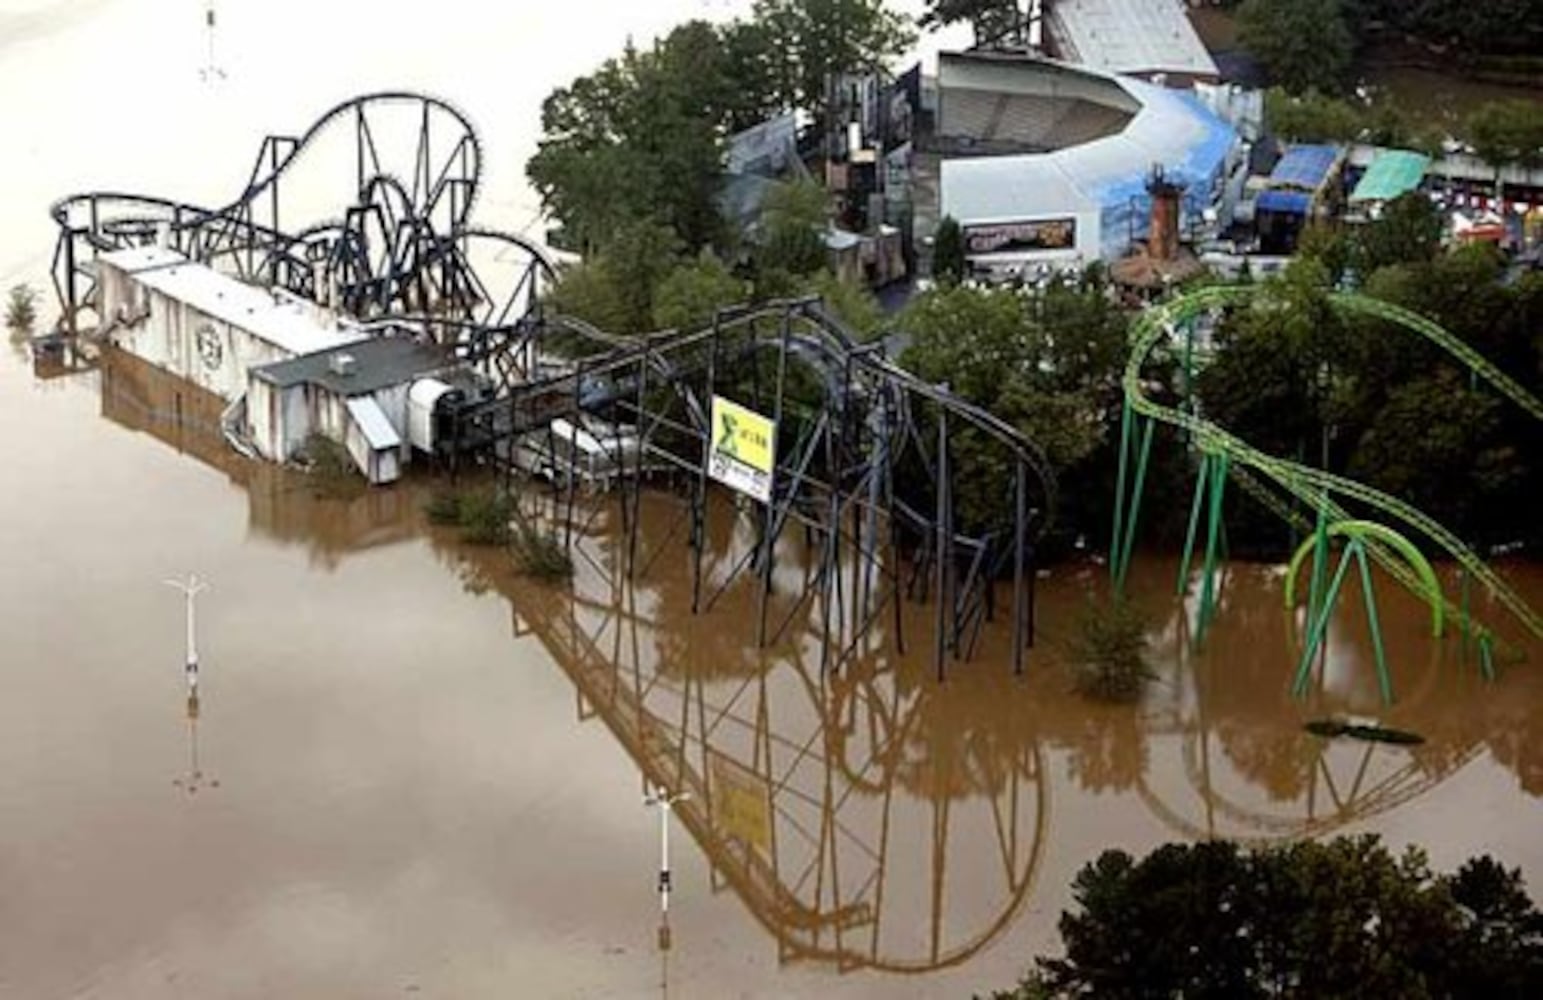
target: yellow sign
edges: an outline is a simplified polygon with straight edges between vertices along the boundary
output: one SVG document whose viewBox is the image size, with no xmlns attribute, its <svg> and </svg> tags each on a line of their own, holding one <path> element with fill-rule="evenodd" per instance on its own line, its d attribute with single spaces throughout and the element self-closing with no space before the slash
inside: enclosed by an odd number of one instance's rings
<svg viewBox="0 0 1543 1000">
<path fill-rule="evenodd" d="M 725 833 L 759 849 L 764 853 L 770 852 L 771 830 L 771 814 L 769 789 L 765 778 L 714 751 L 710 751 L 709 765 L 713 803 L 714 823 Z"/>
<path fill-rule="evenodd" d="M 764 502 L 770 502 L 775 459 L 776 425 L 773 420 L 723 397 L 713 396 L 711 406 L 711 437 L 709 443 L 708 473 L 714 479 Z"/>
</svg>

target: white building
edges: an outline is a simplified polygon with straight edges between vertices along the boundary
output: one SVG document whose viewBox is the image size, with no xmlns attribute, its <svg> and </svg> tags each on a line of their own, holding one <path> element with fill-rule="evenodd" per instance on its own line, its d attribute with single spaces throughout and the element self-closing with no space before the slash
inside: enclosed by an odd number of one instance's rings
<svg viewBox="0 0 1543 1000">
<path fill-rule="evenodd" d="M 145 246 L 105 253 L 97 260 L 98 301 L 102 329 L 119 347 L 231 402 L 246 393 L 248 371 L 254 367 L 365 339 L 363 331 L 339 324 L 309 303 L 248 285 L 168 249 Z"/>
<path fill-rule="evenodd" d="M 1146 233 L 1151 201 L 1146 185 L 1155 167 L 1182 188 L 1181 231 L 1197 229 L 1208 215 L 1222 217 L 1229 175 L 1247 167 L 1238 134 L 1190 93 L 1051 61 L 984 53 L 946 53 L 939 56 L 939 140 L 944 146 L 939 172 L 939 207 L 962 226 L 967 259 L 977 270 L 1012 273 L 1035 267 L 1066 268 L 1121 258 Z"/>
<path fill-rule="evenodd" d="M 147 247 L 105 253 L 97 262 L 102 333 L 124 350 L 228 402 L 224 423 L 233 440 L 245 440 L 262 457 L 279 463 L 293 460 L 313 432 L 343 445 L 371 484 L 396 480 L 415 446 L 432 453 L 441 410 L 481 391 L 446 350 L 404 337 L 370 336 L 311 303 L 251 286 L 163 248 Z"/>
</svg>

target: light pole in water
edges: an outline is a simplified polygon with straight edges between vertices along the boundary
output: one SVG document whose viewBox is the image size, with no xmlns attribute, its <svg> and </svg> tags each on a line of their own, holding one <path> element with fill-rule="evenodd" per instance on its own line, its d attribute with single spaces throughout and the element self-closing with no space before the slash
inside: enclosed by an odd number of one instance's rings
<svg viewBox="0 0 1543 1000">
<path fill-rule="evenodd" d="M 180 590 L 186 597 L 186 646 L 185 675 L 188 691 L 186 706 L 186 714 L 189 730 L 189 747 L 190 761 L 188 777 L 173 782 L 190 793 L 195 793 L 204 781 L 198 758 L 197 723 L 200 708 L 197 689 L 198 679 L 198 656 L 196 648 L 196 616 L 195 599 L 197 594 L 208 589 L 208 584 L 199 581 L 195 575 L 190 575 L 186 582 L 178 580 L 165 580 L 166 584 Z M 219 781 L 213 781 L 211 787 L 218 787 Z"/>
<path fill-rule="evenodd" d="M 178 580 L 166 580 L 165 583 L 183 592 L 186 599 L 186 656 L 185 673 L 189 690 L 196 688 L 198 677 L 198 660 L 196 648 L 195 621 L 195 598 L 198 593 L 208 589 L 208 585 L 199 581 L 195 575 L 190 575 L 186 582 Z"/>
<path fill-rule="evenodd" d="M 669 832 L 670 814 L 675 803 L 689 799 L 691 794 L 684 792 L 671 795 L 663 786 L 657 786 L 651 793 L 645 794 L 644 801 L 645 806 L 655 806 L 659 807 L 661 853 L 658 880 L 658 891 L 660 896 L 661 920 L 658 936 L 659 950 L 668 951 L 670 947 L 670 932 L 668 918 L 671 877 L 669 859 Z"/>
</svg>

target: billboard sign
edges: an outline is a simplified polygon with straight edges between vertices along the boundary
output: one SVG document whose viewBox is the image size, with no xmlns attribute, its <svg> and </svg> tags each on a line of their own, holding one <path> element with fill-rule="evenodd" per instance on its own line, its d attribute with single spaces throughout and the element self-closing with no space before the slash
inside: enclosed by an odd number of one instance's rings
<svg viewBox="0 0 1543 1000">
<path fill-rule="evenodd" d="M 965 226 L 963 232 L 967 253 L 972 255 L 1008 252 L 1072 249 L 1075 245 L 1076 222 L 1073 217 L 1007 223 Z"/>
<path fill-rule="evenodd" d="M 711 434 L 709 442 L 708 473 L 711 478 L 762 502 L 770 502 L 775 459 L 776 425 L 774 421 L 732 401 L 715 395 L 711 403 Z"/>
</svg>

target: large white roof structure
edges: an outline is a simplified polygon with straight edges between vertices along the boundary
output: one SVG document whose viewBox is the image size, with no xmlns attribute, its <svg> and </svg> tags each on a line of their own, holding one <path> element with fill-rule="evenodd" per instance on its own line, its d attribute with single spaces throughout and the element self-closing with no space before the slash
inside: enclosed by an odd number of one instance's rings
<svg viewBox="0 0 1543 1000">
<path fill-rule="evenodd" d="M 1039 80 L 1049 74 L 1062 80 L 1068 72 L 1085 77 L 1087 89 L 1095 85 L 1119 90 L 1119 104 L 1137 109 L 1115 133 L 1050 151 L 944 158 L 940 170 L 941 212 L 966 225 L 1005 223 L 1064 215 L 1084 216 L 1083 227 L 1095 223 L 1099 235 L 1087 234 L 1106 258 L 1121 255 L 1132 233 L 1146 230 L 1147 180 L 1154 167 L 1183 188 L 1186 210 L 1197 213 L 1213 201 L 1238 134 L 1191 94 L 1141 81 L 1042 61 L 1023 60 L 1015 64 L 1022 86 L 1012 83 L 1007 62 L 995 68 L 1002 74 L 995 84 L 1032 94 L 1043 88 Z"/>
<path fill-rule="evenodd" d="M 1095 70 L 1146 76 L 1159 73 L 1185 77 L 1217 78 L 1219 70 L 1189 21 L 1183 0 L 1056 0 L 1048 6 L 1046 25 L 1050 42 L 1061 57 Z"/>
<path fill-rule="evenodd" d="M 194 308 L 204 314 L 237 327 L 291 355 L 306 354 L 362 339 L 362 332 L 320 324 L 310 310 L 302 304 L 276 299 L 270 292 L 242 282 L 202 264 L 194 263 L 172 249 L 149 246 L 117 250 L 101 255 L 101 260 L 132 276 L 135 282 Z"/>
</svg>

